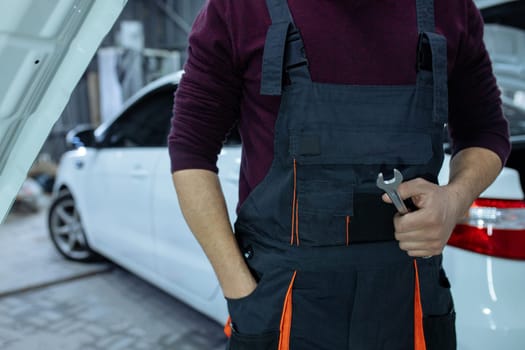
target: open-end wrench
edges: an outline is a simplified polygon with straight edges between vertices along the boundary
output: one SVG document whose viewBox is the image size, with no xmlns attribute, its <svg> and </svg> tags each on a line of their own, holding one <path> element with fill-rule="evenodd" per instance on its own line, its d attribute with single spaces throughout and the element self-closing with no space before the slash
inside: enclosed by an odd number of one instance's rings
<svg viewBox="0 0 525 350">
<path fill-rule="evenodd" d="M 377 187 L 385 191 L 395 206 L 398 211 L 402 215 L 408 213 L 408 210 L 405 204 L 401 198 L 397 190 L 400 183 L 402 183 L 403 179 L 401 172 L 396 169 L 393 170 L 394 176 L 391 180 L 384 180 L 382 173 L 379 173 L 377 179 L 376 183 Z"/>
</svg>

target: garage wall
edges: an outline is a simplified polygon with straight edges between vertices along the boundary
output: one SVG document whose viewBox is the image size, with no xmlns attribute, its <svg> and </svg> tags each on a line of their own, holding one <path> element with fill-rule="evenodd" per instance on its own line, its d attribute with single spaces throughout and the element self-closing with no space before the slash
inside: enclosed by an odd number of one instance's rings
<svg viewBox="0 0 525 350">
<path fill-rule="evenodd" d="M 187 35 L 198 12 L 206 0 L 129 0 L 117 22 L 102 43 L 101 47 L 111 47 L 116 46 L 118 42 L 117 38 L 122 21 L 140 21 L 144 29 L 145 48 L 173 51 L 180 51 L 182 64 L 186 59 Z M 64 140 L 66 133 L 78 124 L 89 124 L 95 114 L 95 125 L 97 120 L 96 101 L 96 96 L 87 92 L 94 89 L 97 85 L 96 77 L 97 73 L 96 56 L 74 91 L 69 102 L 43 147 L 40 153 L 49 155 L 53 161 L 58 161 L 61 155 L 67 148 Z"/>
<path fill-rule="evenodd" d="M 103 46 L 111 46 L 115 45 L 115 40 L 119 27 L 119 22 L 127 20 L 136 20 L 141 21 L 144 26 L 146 47 L 173 50 L 185 50 L 187 43 L 187 36 L 195 17 L 206 0 L 129 0 L 116 25 L 103 42 Z"/>
</svg>

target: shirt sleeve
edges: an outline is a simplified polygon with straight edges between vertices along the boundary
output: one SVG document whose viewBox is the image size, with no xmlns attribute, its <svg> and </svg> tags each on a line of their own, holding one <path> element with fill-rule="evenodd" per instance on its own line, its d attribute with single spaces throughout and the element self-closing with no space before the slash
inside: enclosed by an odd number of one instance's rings
<svg viewBox="0 0 525 350">
<path fill-rule="evenodd" d="M 471 0 L 467 0 L 468 6 L 465 32 L 459 47 L 454 69 L 451 73 L 449 81 L 449 130 L 452 143 L 453 155 L 462 150 L 469 147 L 480 147 L 490 149 L 499 155 L 504 165 L 510 153 L 510 148 L 508 122 L 503 115 L 500 94 L 492 69 L 492 65 L 483 41 L 483 22 L 480 13 Z"/>
<path fill-rule="evenodd" d="M 217 172 L 216 161 L 226 136 L 239 117 L 239 105 L 242 82 L 239 72 L 236 72 L 228 19 L 229 14 L 227 1 L 209 0 L 204 6 L 198 15 L 193 25 L 189 38 L 188 58 L 184 68 L 185 72 L 175 94 L 173 114 L 171 122 L 171 129 L 168 138 L 168 144 L 172 172 L 185 169 L 204 169 Z"/>
</svg>

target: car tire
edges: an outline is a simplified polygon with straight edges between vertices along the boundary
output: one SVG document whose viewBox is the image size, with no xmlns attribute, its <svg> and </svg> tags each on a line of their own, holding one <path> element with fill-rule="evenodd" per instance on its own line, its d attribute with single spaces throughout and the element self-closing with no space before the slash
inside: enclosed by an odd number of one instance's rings
<svg viewBox="0 0 525 350">
<path fill-rule="evenodd" d="M 60 254 L 69 260 L 81 262 L 91 262 L 101 260 L 101 257 L 90 248 L 83 228 L 80 215 L 73 197 L 69 192 L 61 192 L 53 201 L 50 207 L 48 215 L 48 229 L 50 237 L 54 245 Z"/>
</svg>

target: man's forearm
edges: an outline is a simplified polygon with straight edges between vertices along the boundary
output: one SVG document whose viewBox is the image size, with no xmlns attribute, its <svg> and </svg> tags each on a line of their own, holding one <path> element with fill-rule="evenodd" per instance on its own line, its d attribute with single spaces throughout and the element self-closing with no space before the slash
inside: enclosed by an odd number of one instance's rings
<svg viewBox="0 0 525 350">
<path fill-rule="evenodd" d="M 450 164 L 450 174 L 448 188 L 457 195 L 457 198 L 463 202 L 459 204 L 467 210 L 470 205 L 495 179 L 501 170 L 502 166 L 501 160 L 497 154 L 487 149 L 475 147 L 462 150 L 453 157 Z"/>
<path fill-rule="evenodd" d="M 191 230 L 201 245 L 212 265 L 219 280 L 225 296 L 231 298 L 237 298 L 245 296 L 252 292 L 256 284 L 244 260 L 234 237 L 228 215 L 224 198 L 217 175 L 211 171 L 196 169 L 190 169 L 173 172 L 173 179 L 182 212 Z"/>
</svg>

